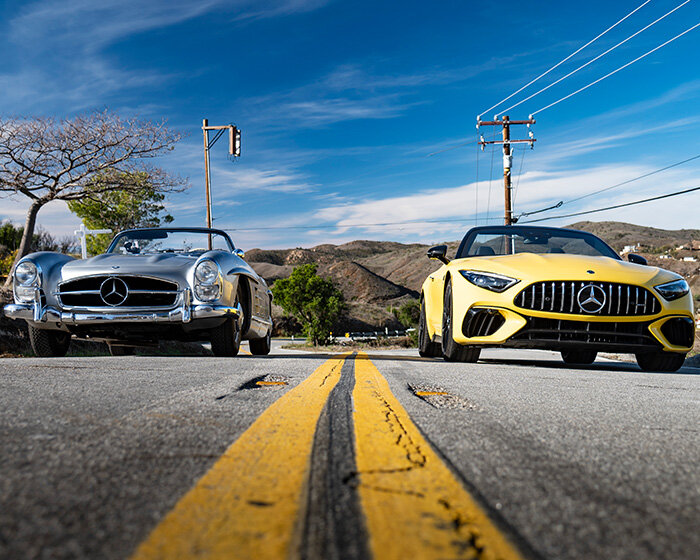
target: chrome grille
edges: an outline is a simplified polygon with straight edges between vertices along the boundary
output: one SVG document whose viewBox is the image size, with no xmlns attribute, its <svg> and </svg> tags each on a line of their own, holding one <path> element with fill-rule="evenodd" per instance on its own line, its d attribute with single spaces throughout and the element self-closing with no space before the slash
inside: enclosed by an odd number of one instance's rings
<svg viewBox="0 0 700 560">
<path fill-rule="evenodd" d="M 640 286 L 607 282 L 573 281 L 548 281 L 533 284 L 523 289 L 514 299 L 515 305 L 523 309 L 570 314 L 608 316 L 636 316 L 653 315 L 661 311 L 661 305 L 654 295 L 648 290 Z M 605 295 L 604 302 L 600 310 L 593 312 L 584 311 L 579 304 L 579 295 L 583 289 L 592 286 L 602 289 Z"/>
<path fill-rule="evenodd" d="M 102 275 L 75 279 L 60 284 L 57 295 L 63 307 L 86 307 L 90 308 L 101 307 L 169 307 L 175 305 L 179 293 L 177 284 L 170 281 L 155 278 L 124 275 Z M 100 291 L 102 284 L 113 277 L 124 282 L 128 290 L 128 294 L 124 301 L 117 306 L 110 306 L 101 296 Z"/>
</svg>

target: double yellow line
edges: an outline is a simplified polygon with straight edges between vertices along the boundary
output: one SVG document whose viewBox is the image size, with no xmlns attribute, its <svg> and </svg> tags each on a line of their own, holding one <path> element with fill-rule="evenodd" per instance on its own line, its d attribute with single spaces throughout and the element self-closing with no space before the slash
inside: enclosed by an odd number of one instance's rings
<svg viewBox="0 0 700 560">
<path fill-rule="evenodd" d="M 309 465 L 316 424 L 331 391 L 339 380 L 346 354 L 327 361 L 302 383 L 282 396 L 253 423 L 161 522 L 138 548 L 133 557 L 138 560 L 204 558 L 282 559 L 299 557 L 302 510 L 306 499 Z M 354 426 L 358 491 L 367 529 L 370 549 L 375 559 L 446 558 L 517 559 L 521 557 L 435 453 L 391 392 L 386 381 L 365 354 L 355 359 Z"/>
</svg>

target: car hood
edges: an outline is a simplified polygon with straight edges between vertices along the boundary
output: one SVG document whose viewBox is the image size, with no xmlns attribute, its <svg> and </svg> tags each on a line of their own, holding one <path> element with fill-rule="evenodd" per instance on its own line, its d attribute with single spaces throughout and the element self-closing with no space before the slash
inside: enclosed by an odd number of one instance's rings
<svg viewBox="0 0 700 560">
<path fill-rule="evenodd" d="M 87 259 L 70 261 L 63 266 L 61 275 L 63 281 L 79 277 L 106 274 L 136 274 L 144 276 L 171 276 L 175 274 L 184 275 L 197 260 L 196 257 L 177 254 L 122 255 L 118 254 L 103 254 Z"/>
<path fill-rule="evenodd" d="M 483 257 L 471 257 L 452 261 L 449 266 L 462 270 L 469 270 L 493 272 L 516 278 L 526 282 L 545 280 L 585 280 L 627 283 L 640 285 L 650 283 L 654 285 L 680 278 L 678 274 L 656 267 L 635 264 L 607 257 L 595 257 L 578 255 L 519 253 L 520 254 Z"/>
</svg>

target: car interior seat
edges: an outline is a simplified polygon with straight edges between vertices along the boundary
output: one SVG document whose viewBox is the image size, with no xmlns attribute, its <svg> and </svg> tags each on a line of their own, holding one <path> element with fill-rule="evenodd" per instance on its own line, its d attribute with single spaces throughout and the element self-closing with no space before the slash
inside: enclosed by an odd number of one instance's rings
<svg viewBox="0 0 700 560">
<path fill-rule="evenodd" d="M 494 249 L 488 246 L 480 246 L 477 250 L 476 256 L 493 256 L 496 254 L 495 253 Z"/>
</svg>

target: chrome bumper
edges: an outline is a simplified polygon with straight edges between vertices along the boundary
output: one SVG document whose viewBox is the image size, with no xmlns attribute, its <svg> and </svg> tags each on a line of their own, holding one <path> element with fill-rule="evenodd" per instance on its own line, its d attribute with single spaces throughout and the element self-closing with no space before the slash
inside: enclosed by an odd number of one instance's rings
<svg viewBox="0 0 700 560">
<path fill-rule="evenodd" d="M 194 319 L 226 317 L 235 317 L 240 321 L 242 317 L 242 309 L 240 303 L 233 307 L 211 304 L 192 304 L 190 291 L 186 290 L 181 298 L 181 303 L 177 308 L 163 311 L 154 311 L 140 310 L 118 311 L 115 307 L 114 311 L 65 311 L 49 306 L 42 306 L 38 296 L 33 303 L 16 304 L 9 304 L 4 307 L 4 315 L 13 319 L 22 319 L 34 323 L 60 323 L 68 325 L 74 325 L 120 323 L 188 323 Z"/>
</svg>

